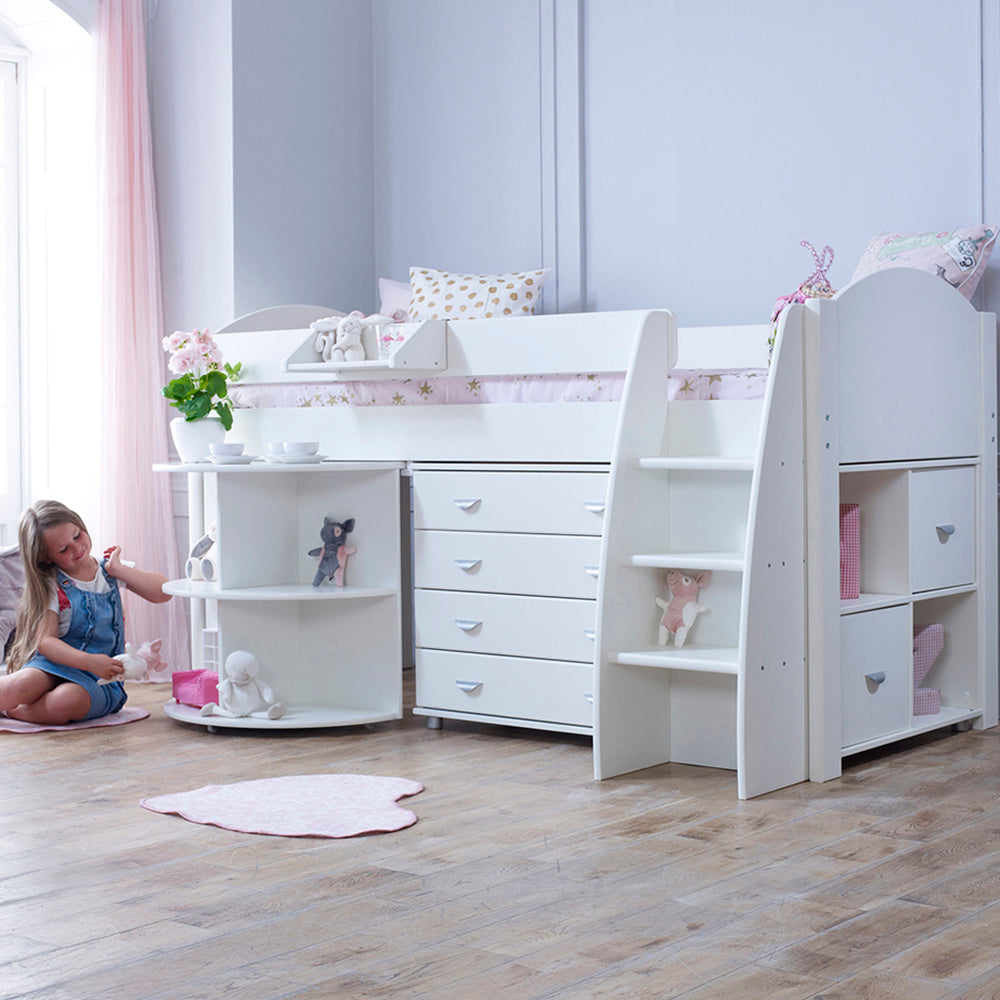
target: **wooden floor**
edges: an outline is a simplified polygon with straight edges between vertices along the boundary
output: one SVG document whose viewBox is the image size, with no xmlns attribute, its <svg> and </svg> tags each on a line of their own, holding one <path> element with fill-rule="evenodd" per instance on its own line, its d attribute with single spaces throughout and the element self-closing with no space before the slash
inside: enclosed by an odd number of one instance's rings
<svg viewBox="0 0 1000 1000">
<path fill-rule="evenodd" d="M 257 1000 L 389 997 L 443 1000 L 573 998 L 911 1000 L 1000 998 L 1000 730 L 949 735 L 854 763 L 839 780 L 821 786 L 804 784 L 741 804 L 731 772 L 670 765 L 597 784 L 587 739 L 451 723 L 432 733 L 417 718 L 363 729 L 292 734 L 211 733 L 163 717 L 164 685 L 135 685 L 129 699 L 154 713 L 139 723 L 67 734 L 0 735 L 1 808 L 0 997 L 39 1000 Z M 422 781 L 426 791 L 406 801 L 420 821 L 400 833 L 341 840 L 258 837 L 198 825 L 142 809 L 141 797 L 266 776 L 341 772 L 399 776 Z"/>
</svg>

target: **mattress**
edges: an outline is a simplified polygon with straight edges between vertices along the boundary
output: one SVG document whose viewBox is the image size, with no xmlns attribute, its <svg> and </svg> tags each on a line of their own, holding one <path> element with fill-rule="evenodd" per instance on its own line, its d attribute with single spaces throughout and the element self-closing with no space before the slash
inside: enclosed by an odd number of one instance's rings
<svg viewBox="0 0 1000 1000">
<path fill-rule="evenodd" d="M 279 383 L 231 386 L 230 394 L 234 407 L 243 409 L 351 406 L 379 406 L 477 404 L 618 402 L 621 398 L 625 379 L 625 372 L 418 378 L 390 380 Z M 763 396 L 767 378 L 767 368 L 674 369 L 667 374 L 667 400 L 755 399 Z"/>
</svg>

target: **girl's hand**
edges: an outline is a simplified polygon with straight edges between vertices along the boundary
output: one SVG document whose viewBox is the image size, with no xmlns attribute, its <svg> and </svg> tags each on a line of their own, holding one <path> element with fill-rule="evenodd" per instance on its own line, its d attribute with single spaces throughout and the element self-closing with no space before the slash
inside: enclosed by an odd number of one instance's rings
<svg viewBox="0 0 1000 1000">
<path fill-rule="evenodd" d="M 103 680 L 113 680 L 118 679 L 124 674 L 125 668 L 122 662 L 112 657 L 99 654 L 91 654 L 87 669 Z"/>
<path fill-rule="evenodd" d="M 120 557 L 121 551 L 120 546 L 110 546 L 104 550 L 104 556 L 106 560 L 106 571 L 113 577 L 117 578 L 119 568 L 122 566 Z"/>
</svg>

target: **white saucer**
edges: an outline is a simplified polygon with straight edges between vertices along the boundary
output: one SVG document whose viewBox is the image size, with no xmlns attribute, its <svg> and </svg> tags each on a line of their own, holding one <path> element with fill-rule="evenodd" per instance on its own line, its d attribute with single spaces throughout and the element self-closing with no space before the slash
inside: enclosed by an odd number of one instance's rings
<svg viewBox="0 0 1000 1000">
<path fill-rule="evenodd" d="M 282 464 L 317 464 L 326 459 L 325 455 L 314 454 L 312 455 L 292 455 L 270 456 L 269 460 L 273 459 Z"/>
<path fill-rule="evenodd" d="M 253 462 L 258 456 L 242 454 L 240 455 L 213 455 L 208 457 L 212 463 L 220 465 L 247 465 Z"/>
</svg>

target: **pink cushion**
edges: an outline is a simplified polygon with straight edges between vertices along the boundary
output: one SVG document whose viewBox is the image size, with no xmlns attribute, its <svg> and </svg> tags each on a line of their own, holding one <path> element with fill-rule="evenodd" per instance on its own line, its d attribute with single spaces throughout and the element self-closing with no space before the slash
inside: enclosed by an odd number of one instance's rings
<svg viewBox="0 0 1000 1000">
<path fill-rule="evenodd" d="M 996 237 L 996 226 L 978 225 L 932 233 L 900 233 L 880 232 L 870 240 L 851 279 L 855 281 L 874 272 L 894 267 L 914 267 L 940 276 L 967 298 L 971 298 L 987 265 Z"/>
<path fill-rule="evenodd" d="M 940 713 L 940 691 L 936 689 L 925 689 L 919 688 L 942 650 L 944 643 L 944 629 L 942 624 L 931 624 L 927 625 L 914 625 L 913 630 L 913 684 L 914 688 L 913 715 L 934 715 Z"/>
<path fill-rule="evenodd" d="M 200 669 L 202 670 L 176 671 L 172 674 L 173 697 L 179 703 L 199 708 L 209 703 L 218 703 L 218 675 L 215 671 Z"/>
</svg>

